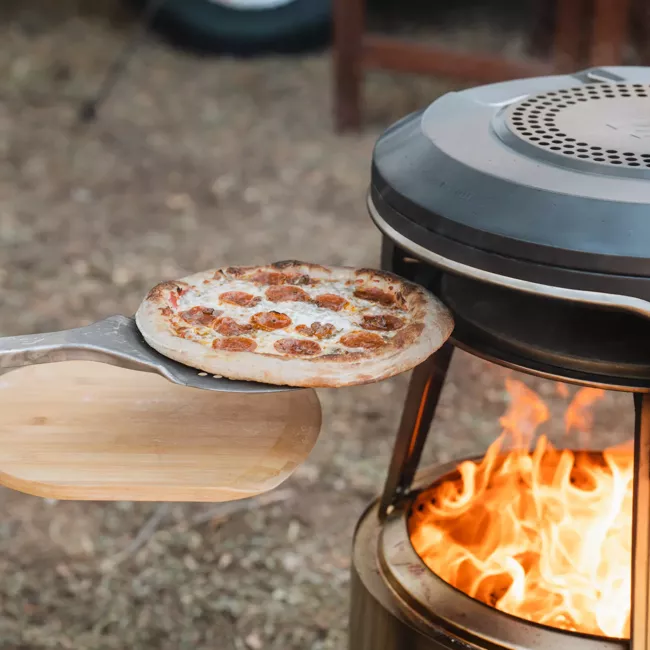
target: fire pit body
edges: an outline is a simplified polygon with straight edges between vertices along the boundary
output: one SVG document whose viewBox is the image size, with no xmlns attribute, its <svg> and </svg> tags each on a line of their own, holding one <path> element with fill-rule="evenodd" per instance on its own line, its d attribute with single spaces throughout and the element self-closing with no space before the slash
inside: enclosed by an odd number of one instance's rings
<svg viewBox="0 0 650 650">
<path fill-rule="evenodd" d="M 601 68 L 568 75 L 507 82 L 444 95 L 425 110 L 406 117 L 383 134 L 375 148 L 368 205 L 371 217 L 383 235 L 382 267 L 428 287 L 453 310 L 456 326 L 450 342 L 413 372 L 383 494 L 362 516 L 354 537 L 350 650 L 473 648 L 612 650 L 631 646 L 632 650 L 650 650 L 650 212 L 650 68 Z M 452 465 L 416 472 L 455 346 L 506 367 L 551 379 L 633 393 L 635 410 L 630 640 L 584 634 L 529 622 L 493 608 L 460 592 L 427 568 L 408 537 L 409 513 L 418 494 L 454 471 Z"/>
</svg>

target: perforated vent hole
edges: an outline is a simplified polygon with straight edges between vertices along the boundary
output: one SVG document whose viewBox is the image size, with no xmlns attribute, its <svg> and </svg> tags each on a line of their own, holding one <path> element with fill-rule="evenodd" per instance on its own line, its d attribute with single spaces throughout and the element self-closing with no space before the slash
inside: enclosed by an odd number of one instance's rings
<svg viewBox="0 0 650 650">
<path fill-rule="evenodd" d="M 648 153 L 642 153 L 612 149 L 608 149 L 579 140 L 565 132 L 558 123 L 558 119 L 564 111 L 585 102 L 616 100 L 623 98 L 650 98 L 650 85 L 640 84 L 612 84 L 599 83 L 555 91 L 528 98 L 510 109 L 509 118 L 511 130 L 532 144 L 552 152 L 556 155 L 572 157 L 601 164 L 637 168 L 641 167 L 650 168 L 650 138 L 648 138 Z M 648 113 L 650 116 L 650 102 L 648 102 Z"/>
</svg>

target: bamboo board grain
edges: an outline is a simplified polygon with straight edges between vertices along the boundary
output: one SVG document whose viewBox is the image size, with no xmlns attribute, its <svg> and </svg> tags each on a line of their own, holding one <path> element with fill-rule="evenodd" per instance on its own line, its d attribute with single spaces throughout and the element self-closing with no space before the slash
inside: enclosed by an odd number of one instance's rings
<svg viewBox="0 0 650 650">
<path fill-rule="evenodd" d="M 252 496 L 276 488 L 305 460 L 316 442 L 321 424 L 321 406 L 313 389 L 261 394 L 220 393 L 177 386 L 156 375 L 85 361 L 70 361 L 22 368 L 0 376 L 0 484 L 30 494 L 57 499 L 167 501 L 228 501 Z"/>
</svg>

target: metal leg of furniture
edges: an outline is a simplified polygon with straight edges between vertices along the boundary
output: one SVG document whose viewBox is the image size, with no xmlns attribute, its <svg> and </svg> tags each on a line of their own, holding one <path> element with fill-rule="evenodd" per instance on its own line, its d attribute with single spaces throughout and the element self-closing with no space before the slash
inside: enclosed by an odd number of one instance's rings
<svg viewBox="0 0 650 650">
<path fill-rule="evenodd" d="M 363 54 L 363 41 L 365 26 L 365 0 L 334 0 L 333 13 L 333 23 L 334 39 L 333 46 L 334 68 L 334 98 L 335 126 L 339 132 L 359 129 L 361 121 L 361 97 Z"/>
<path fill-rule="evenodd" d="M 94 96 L 83 102 L 78 111 L 78 121 L 82 123 L 93 122 L 97 117 L 99 108 L 106 100 L 138 48 L 147 30 L 167 0 L 148 0 L 141 15 L 140 21 L 133 35 L 118 54 L 104 75 L 99 88 Z"/>
</svg>

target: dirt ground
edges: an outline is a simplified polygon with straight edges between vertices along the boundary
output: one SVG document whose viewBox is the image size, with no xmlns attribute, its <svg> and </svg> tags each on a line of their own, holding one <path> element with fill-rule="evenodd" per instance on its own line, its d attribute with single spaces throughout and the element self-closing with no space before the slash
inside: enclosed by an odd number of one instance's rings
<svg viewBox="0 0 650 650">
<path fill-rule="evenodd" d="M 453 87 L 437 80 L 372 74 L 366 85 L 366 124 L 361 134 L 342 137 L 332 133 L 329 58 L 324 54 L 289 60 L 276 58 L 248 61 L 198 59 L 178 53 L 149 37 L 102 110 L 99 122 L 84 128 L 75 124 L 75 110 L 93 92 L 133 23 L 115 2 L 4 0 L 0 12 L 0 333 L 4 335 L 51 330 L 84 324 L 113 313 L 132 314 L 147 289 L 162 279 L 224 264 L 259 263 L 298 257 L 329 264 L 378 265 L 379 237 L 363 209 L 373 142 L 387 124 Z M 345 649 L 352 528 L 365 505 L 382 487 L 408 376 L 375 385 L 339 391 L 319 391 L 325 419 L 319 443 L 309 459 L 282 488 L 281 502 L 221 511 L 202 523 L 209 506 L 118 503 L 56 503 L 1 490 L 0 500 L 0 649 L 140 650 Z M 498 432 L 498 417 L 504 407 L 503 371 L 457 352 L 428 447 L 427 460 L 448 460 L 482 452 Z M 625 438 L 632 429 L 631 399 L 611 394 L 598 406 L 598 444 Z M 558 410 L 565 404 L 552 384 L 529 379 Z M 133 542 L 140 532 L 145 539 L 137 549 Z"/>
</svg>

